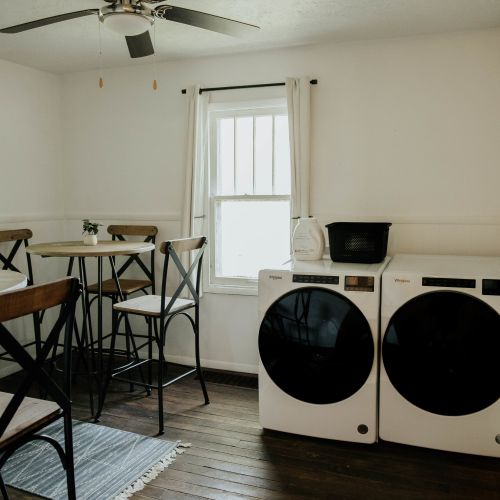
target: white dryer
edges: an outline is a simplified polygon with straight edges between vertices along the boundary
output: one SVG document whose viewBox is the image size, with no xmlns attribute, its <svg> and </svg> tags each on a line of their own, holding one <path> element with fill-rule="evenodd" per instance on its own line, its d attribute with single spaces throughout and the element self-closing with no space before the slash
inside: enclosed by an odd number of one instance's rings
<svg viewBox="0 0 500 500">
<path fill-rule="evenodd" d="M 396 442 L 444 450 L 500 457 L 500 258 L 482 257 L 415 255 L 395 255 L 384 273 L 382 280 L 380 398 L 379 431 L 381 439 Z"/>
<path fill-rule="evenodd" d="M 381 274 L 387 261 L 377 264 L 357 264 L 335 263 L 330 260 L 292 262 L 281 269 L 263 270 L 259 272 L 259 351 L 260 357 L 259 380 L 259 408 L 261 425 L 265 428 L 315 437 L 371 443 L 377 440 L 377 352 L 379 329 L 380 286 Z"/>
</svg>

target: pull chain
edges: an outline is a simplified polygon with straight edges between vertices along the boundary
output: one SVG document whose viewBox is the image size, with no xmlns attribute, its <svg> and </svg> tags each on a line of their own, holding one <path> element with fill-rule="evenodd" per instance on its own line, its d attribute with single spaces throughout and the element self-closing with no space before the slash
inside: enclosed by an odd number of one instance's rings
<svg viewBox="0 0 500 500">
<path fill-rule="evenodd" d="M 99 68 L 100 72 L 99 81 L 99 87 L 101 90 L 104 86 L 104 81 L 102 75 L 103 71 L 102 50 L 101 26 L 101 21 L 98 18 L 98 25 L 99 53 Z"/>
<path fill-rule="evenodd" d="M 157 74 L 156 53 L 156 23 L 154 23 L 153 26 L 153 47 L 154 51 L 153 56 L 154 76 L 153 82 L 152 86 L 154 91 L 157 91 L 158 87 L 157 79 L 158 75 Z"/>
</svg>

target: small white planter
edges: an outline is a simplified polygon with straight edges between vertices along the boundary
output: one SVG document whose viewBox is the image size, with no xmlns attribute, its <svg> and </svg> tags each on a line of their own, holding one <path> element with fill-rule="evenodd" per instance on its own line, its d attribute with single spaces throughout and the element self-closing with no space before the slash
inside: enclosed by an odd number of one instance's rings
<svg viewBox="0 0 500 500">
<path fill-rule="evenodd" d="M 85 234 L 83 237 L 83 244 L 86 245 L 92 246 L 93 245 L 97 245 L 98 241 L 97 239 L 97 235 L 93 234 Z"/>
</svg>

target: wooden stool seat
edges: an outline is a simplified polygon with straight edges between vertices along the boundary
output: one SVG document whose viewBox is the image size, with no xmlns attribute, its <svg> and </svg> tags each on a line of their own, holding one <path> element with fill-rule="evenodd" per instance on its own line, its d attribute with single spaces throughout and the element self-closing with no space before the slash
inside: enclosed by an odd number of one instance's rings
<svg viewBox="0 0 500 500">
<path fill-rule="evenodd" d="M 119 281 L 122 294 L 127 295 L 144 289 L 151 286 L 152 284 L 151 280 L 128 279 L 120 278 Z M 110 279 L 102 281 L 102 293 L 105 295 L 118 295 L 119 292 L 114 279 Z M 87 289 L 88 293 L 97 294 L 98 292 L 98 285 L 99 284 L 95 283 L 88 286 Z"/>
<path fill-rule="evenodd" d="M 5 432 L 0 438 L 0 448 L 6 445 L 14 438 L 18 439 L 22 435 L 29 433 L 41 427 L 45 423 L 61 413 L 61 409 L 57 403 L 53 402 L 34 398 L 26 397 L 21 404 L 13 419 L 9 424 Z M 4 411 L 13 395 L 9 393 L 0 392 L 0 414 Z"/>
</svg>

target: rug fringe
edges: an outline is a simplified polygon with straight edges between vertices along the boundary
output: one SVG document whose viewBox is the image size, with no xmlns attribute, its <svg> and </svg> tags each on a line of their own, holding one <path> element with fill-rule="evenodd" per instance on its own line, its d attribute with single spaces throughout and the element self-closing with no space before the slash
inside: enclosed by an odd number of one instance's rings
<svg viewBox="0 0 500 500">
<path fill-rule="evenodd" d="M 116 500 L 125 500 L 133 496 L 133 494 L 144 489 L 146 485 L 152 481 L 176 459 L 177 455 L 184 453 L 185 449 L 191 447 L 192 443 L 183 443 L 177 440 L 175 449 L 170 452 L 161 459 L 139 478 L 113 499 Z"/>
</svg>

